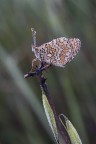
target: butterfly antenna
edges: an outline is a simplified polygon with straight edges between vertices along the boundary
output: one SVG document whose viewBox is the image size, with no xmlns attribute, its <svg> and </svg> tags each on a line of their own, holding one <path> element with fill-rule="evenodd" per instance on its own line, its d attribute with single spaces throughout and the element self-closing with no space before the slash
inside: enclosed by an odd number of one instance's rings
<svg viewBox="0 0 96 144">
<path fill-rule="evenodd" d="M 33 46 L 35 49 L 36 45 L 36 32 L 33 27 L 32 29 L 31 27 L 33 41 Z"/>
</svg>

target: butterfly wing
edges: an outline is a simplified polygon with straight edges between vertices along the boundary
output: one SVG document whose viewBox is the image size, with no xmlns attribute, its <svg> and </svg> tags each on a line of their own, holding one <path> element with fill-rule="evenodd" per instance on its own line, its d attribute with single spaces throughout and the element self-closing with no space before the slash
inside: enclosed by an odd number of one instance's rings
<svg viewBox="0 0 96 144">
<path fill-rule="evenodd" d="M 39 52 L 39 57 L 40 55 L 39 60 L 42 61 L 43 61 L 49 64 L 51 64 L 55 66 L 64 67 L 67 62 L 71 61 L 79 50 L 81 45 L 80 42 L 80 40 L 75 38 L 71 39 L 69 39 L 64 37 L 60 37 L 62 38 L 53 39 L 51 42 L 45 43 L 39 47 L 38 46 Z"/>
</svg>

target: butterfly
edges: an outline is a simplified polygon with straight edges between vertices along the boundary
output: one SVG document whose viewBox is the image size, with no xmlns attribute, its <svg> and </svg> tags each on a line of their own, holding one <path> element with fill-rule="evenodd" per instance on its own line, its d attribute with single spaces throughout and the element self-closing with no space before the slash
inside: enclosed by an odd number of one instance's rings
<svg viewBox="0 0 96 144">
<path fill-rule="evenodd" d="M 34 63 L 37 59 L 38 60 L 42 62 L 45 62 L 46 64 L 62 67 L 64 67 L 66 64 L 67 63 L 71 61 L 79 51 L 81 46 L 81 41 L 77 38 L 67 38 L 63 37 L 55 39 L 52 40 L 52 41 L 45 43 L 38 47 L 36 45 L 36 31 L 32 28 L 31 28 L 33 40 L 32 50 L 34 53 L 36 58 L 32 61 L 32 68 Z"/>
</svg>

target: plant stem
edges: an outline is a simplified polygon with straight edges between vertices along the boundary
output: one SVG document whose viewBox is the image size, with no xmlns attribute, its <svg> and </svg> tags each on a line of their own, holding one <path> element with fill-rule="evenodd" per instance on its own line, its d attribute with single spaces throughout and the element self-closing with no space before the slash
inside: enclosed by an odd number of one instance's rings
<svg viewBox="0 0 96 144">
<path fill-rule="evenodd" d="M 56 122 L 57 127 L 60 134 L 62 135 L 63 143 L 68 144 L 70 144 L 70 140 L 68 135 L 65 129 L 62 125 L 56 112 L 53 102 L 48 90 L 46 82 L 46 80 L 41 74 L 40 79 L 40 83 L 41 87 L 45 93 L 45 94 L 47 97 L 49 103 L 53 111 Z M 58 143 L 59 143 L 59 142 L 58 141 Z"/>
<path fill-rule="evenodd" d="M 56 112 L 53 102 L 48 90 L 46 82 L 46 78 L 44 78 L 44 76 L 42 74 L 43 71 L 47 69 L 47 68 L 51 66 L 52 65 L 47 65 L 47 67 L 41 64 L 42 65 L 38 68 L 36 68 L 36 70 L 32 72 L 30 72 L 24 75 L 24 79 L 25 78 L 31 77 L 38 76 L 40 81 L 40 85 L 44 92 L 51 107 L 53 111 L 57 127 L 58 131 L 59 134 L 62 139 L 63 143 L 64 144 L 70 144 L 70 140 L 65 128 L 63 126 L 61 123 L 59 118 Z M 58 141 L 59 144 L 60 144 L 62 143 Z"/>
</svg>

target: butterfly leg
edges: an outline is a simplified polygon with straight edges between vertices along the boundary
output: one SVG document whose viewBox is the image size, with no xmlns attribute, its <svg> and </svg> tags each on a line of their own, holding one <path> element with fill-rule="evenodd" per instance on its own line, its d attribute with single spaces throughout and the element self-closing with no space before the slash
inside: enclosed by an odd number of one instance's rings
<svg viewBox="0 0 96 144">
<path fill-rule="evenodd" d="M 46 64 L 47 65 L 44 65 L 40 68 L 44 70 L 45 70 L 53 65 L 49 64 Z"/>
<path fill-rule="evenodd" d="M 36 62 L 37 60 L 37 58 L 36 58 L 32 60 L 32 68 L 33 68 L 35 60 Z"/>
</svg>

